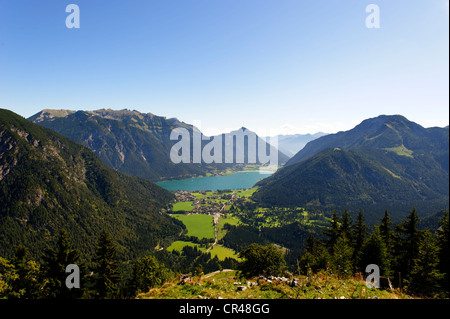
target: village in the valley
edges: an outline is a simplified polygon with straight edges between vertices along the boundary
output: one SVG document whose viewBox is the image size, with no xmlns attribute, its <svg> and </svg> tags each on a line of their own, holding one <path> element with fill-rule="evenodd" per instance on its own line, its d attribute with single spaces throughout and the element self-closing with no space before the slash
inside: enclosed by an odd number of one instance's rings
<svg viewBox="0 0 450 319">
<path fill-rule="evenodd" d="M 226 212 L 232 204 L 241 200 L 241 196 L 238 195 L 236 191 L 222 192 L 212 191 L 209 190 L 205 191 L 176 191 L 175 194 L 176 199 L 171 212 L 184 211 L 186 215 L 193 214 L 202 214 L 211 215 L 222 214 Z M 176 203 L 184 203 L 187 205 L 179 206 L 177 207 Z"/>
<path fill-rule="evenodd" d="M 240 203 L 248 202 L 251 195 L 257 188 L 251 188 L 253 189 L 214 191 L 209 190 L 203 191 L 174 191 L 175 199 L 168 211 L 169 214 L 181 214 L 190 215 L 195 214 L 210 215 L 214 217 L 214 224 L 217 224 L 219 218 L 227 213 L 233 205 Z"/>
</svg>

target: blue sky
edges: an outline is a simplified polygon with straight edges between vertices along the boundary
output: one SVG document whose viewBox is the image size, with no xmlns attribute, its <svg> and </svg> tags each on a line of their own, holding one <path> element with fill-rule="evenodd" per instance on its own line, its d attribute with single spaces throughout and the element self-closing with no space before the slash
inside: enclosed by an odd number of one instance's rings
<svg viewBox="0 0 450 319">
<path fill-rule="evenodd" d="M 77 0 L 62 1 L 0 0 L 0 106 L 28 117 L 45 108 L 88 110 L 104 108 L 121 109 L 126 108 L 179 119 L 186 122 L 200 121 L 206 133 L 217 133 L 245 126 L 258 132 L 277 128 L 282 133 L 333 132 L 349 129 L 363 120 L 381 114 L 401 114 L 425 127 L 449 125 L 449 15 L 448 0 L 323 0 L 311 1 L 289 0 L 134 0 L 125 1 Z M 68 29 L 65 24 L 66 16 L 65 8 L 72 2 L 80 7 L 80 29 Z M 364 9 L 371 3 L 379 5 L 381 29 L 368 29 L 364 23 L 368 14 Z"/>
</svg>

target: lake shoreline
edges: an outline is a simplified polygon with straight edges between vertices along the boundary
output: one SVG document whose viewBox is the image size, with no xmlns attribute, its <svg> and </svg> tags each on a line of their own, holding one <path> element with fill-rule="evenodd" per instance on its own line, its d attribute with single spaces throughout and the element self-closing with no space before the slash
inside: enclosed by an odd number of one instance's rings
<svg viewBox="0 0 450 319">
<path fill-rule="evenodd" d="M 229 168 L 224 170 L 220 170 L 213 173 L 206 173 L 206 175 L 200 175 L 192 174 L 194 175 L 188 174 L 181 177 L 183 178 L 177 178 L 173 177 L 167 178 L 162 178 L 158 180 L 153 180 L 154 183 L 158 183 L 172 181 L 176 181 L 189 179 L 205 177 L 220 176 L 232 175 L 236 173 L 245 172 L 251 172 L 258 171 L 266 173 L 274 173 L 278 168 L 278 166 L 275 170 L 271 169 L 263 170 L 263 168 L 267 168 L 267 166 L 259 165 L 248 164 L 241 167 L 240 170 L 237 170 Z"/>
<path fill-rule="evenodd" d="M 231 189 L 247 189 L 252 187 L 260 180 L 268 177 L 274 173 L 271 171 L 249 170 L 245 170 L 232 173 L 232 174 L 208 176 L 194 177 L 185 179 L 156 182 L 157 185 L 170 191 L 202 191 L 211 190 L 213 191 Z"/>
</svg>

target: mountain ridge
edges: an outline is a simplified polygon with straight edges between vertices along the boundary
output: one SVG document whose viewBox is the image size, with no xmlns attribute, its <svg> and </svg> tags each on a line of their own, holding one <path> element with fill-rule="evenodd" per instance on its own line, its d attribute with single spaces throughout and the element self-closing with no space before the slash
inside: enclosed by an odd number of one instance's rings
<svg viewBox="0 0 450 319">
<path fill-rule="evenodd" d="M 286 164 L 286 166 L 292 165 L 308 158 L 327 148 L 331 148 L 338 147 L 348 149 L 355 147 L 366 146 L 375 147 L 379 144 L 385 147 L 397 147 L 404 143 L 404 137 L 408 138 L 412 133 L 419 137 L 423 137 L 433 130 L 433 128 L 426 129 L 416 123 L 410 121 L 401 115 L 381 115 L 374 118 L 366 119 L 352 129 L 347 131 L 342 131 L 337 133 L 324 136 L 310 142 L 299 152 L 290 159 Z M 404 135 L 402 138 L 397 130 L 399 128 Z M 414 140 L 410 140 L 406 141 L 414 144 Z M 397 128 L 393 129 L 392 123 Z"/>
<path fill-rule="evenodd" d="M 28 118 L 30 121 L 58 132 L 78 143 L 85 145 L 94 151 L 103 161 L 108 166 L 130 175 L 137 176 L 154 181 L 158 181 L 170 179 L 180 179 L 219 173 L 227 171 L 228 169 L 239 170 L 243 168 L 246 163 L 225 163 L 223 156 L 221 163 L 182 163 L 178 164 L 172 163 L 170 157 L 171 147 L 177 142 L 170 139 L 171 132 L 176 128 L 185 128 L 192 136 L 194 131 L 201 133 L 192 125 L 182 122 L 175 118 L 168 118 L 148 113 L 144 114 L 137 111 L 103 109 L 91 111 L 50 110 L 46 109 Z M 201 142 L 203 147 L 214 137 L 207 137 Z M 280 153 L 281 164 L 285 163 L 289 158 Z M 193 153 L 191 144 L 191 158 Z"/>
</svg>

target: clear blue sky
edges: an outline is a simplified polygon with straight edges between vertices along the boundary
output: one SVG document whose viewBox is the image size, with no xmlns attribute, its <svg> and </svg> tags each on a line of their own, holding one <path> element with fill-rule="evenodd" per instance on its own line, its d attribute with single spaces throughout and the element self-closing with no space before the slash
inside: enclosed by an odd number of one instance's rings
<svg viewBox="0 0 450 319">
<path fill-rule="evenodd" d="M 224 131 L 245 126 L 253 130 L 285 128 L 285 132 L 313 133 L 318 131 L 333 132 L 351 128 L 364 119 L 382 114 L 401 114 L 425 127 L 449 125 L 449 15 L 448 0 L 318 0 L 312 1 L 290 0 L 69 0 L 38 1 L 0 0 L 0 106 L 28 117 L 45 108 L 88 110 L 103 108 L 122 109 L 126 108 L 179 119 L 189 123 L 199 119 L 207 133 Z M 380 7 L 381 29 L 368 29 L 365 24 L 367 14 L 364 9 L 372 2 Z M 66 29 L 66 5 L 76 3 L 80 9 L 80 29 Z"/>
</svg>

